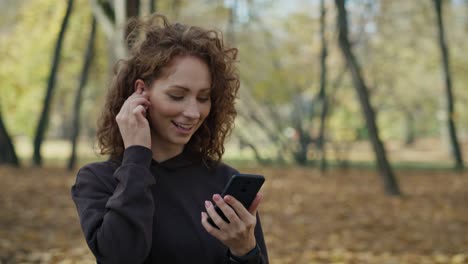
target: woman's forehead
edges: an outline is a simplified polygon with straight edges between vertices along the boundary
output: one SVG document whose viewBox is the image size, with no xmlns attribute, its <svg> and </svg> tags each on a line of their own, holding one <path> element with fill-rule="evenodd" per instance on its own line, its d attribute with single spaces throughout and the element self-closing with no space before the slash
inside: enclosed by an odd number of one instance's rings
<svg viewBox="0 0 468 264">
<path fill-rule="evenodd" d="M 181 89 L 193 89 L 194 87 L 198 90 L 211 89 L 211 75 L 207 64 L 202 60 L 196 57 L 192 56 L 185 56 L 180 58 L 176 58 L 173 63 L 171 63 L 165 71 L 165 76 L 159 79 L 164 82 L 168 83 L 172 86 L 178 87 Z"/>
</svg>

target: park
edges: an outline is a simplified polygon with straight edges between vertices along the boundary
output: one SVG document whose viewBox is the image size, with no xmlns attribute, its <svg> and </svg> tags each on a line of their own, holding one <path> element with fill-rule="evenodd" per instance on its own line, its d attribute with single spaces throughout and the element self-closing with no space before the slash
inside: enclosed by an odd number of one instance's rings
<svg viewBox="0 0 468 264">
<path fill-rule="evenodd" d="M 221 161 L 241 172 L 264 175 L 265 182 L 260 191 L 262 198 L 258 209 L 269 261 L 273 264 L 468 264 L 468 173 L 465 166 L 468 152 L 468 58 L 466 54 L 468 31 L 468 2 L 459 0 L 280 0 L 276 1 L 260 0 L 70 0 L 64 1 L 27 0 L 0 2 L 0 183 L 0 264 L 21 263 L 97 263 L 85 239 L 71 191 L 80 169 L 87 164 L 109 160 L 109 152 L 103 153 L 99 124 L 105 110 L 107 93 L 119 61 L 133 55 L 131 36 L 140 36 L 142 32 L 130 32 L 124 25 L 133 18 L 144 19 L 154 13 L 162 14 L 172 23 L 179 22 L 219 31 L 227 46 L 237 48 L 235 62 L 240 85 L 235 101 L 236 113 L 232 131 L 225 137 Z"/>
</svg>

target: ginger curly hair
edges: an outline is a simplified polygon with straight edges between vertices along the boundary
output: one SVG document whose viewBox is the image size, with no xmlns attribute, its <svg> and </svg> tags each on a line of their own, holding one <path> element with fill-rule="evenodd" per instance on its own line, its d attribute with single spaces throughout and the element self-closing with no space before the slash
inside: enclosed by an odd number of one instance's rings
<svg viewBox="0 0 468 264">
<path fill-rule="evenodd" d="M 154 14 L 144 18 L 131 18 L 127 24 L 127 42 L 129 50 L 128 58 L 119 60 L 114 67 L 114 76 L 107 93 L 105 105 L 101 116 L 98 122 L 97 135 L 98 146 L 102 155 L 110 155 L 111 160 L 123 155 L 124 145 L 115 119 L 125 101 L 134 91 L 134 84 L 137 79 L 142 79 L 149 87 L 155 79 L 165 76 L 164 70 L 175 56 L 195 56 L 203 60 L 208 65 L 212 79 L 211 104 L 210 113 L 185 147 L 191 152 L 200 155 L 203 161 L 220 161 L 225 150 L 224 145 L 225 138 L 231 133 L 237 112 L 234 105 L 240 84 L 239 76 L 235 65 L 238 49 L 225 46 L 221 33 L 215 30 L 208 30 L 195 26 L 191 26 L 178 23 L 171 24 L 164 15 Z"/>
</svg>

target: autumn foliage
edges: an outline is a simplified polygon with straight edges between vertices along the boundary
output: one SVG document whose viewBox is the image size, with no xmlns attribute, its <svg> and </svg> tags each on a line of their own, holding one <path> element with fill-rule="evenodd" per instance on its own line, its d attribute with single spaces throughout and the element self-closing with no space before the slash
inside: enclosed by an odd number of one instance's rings
<svg viewBox="0 0 468 264">
<path fill-rule="evenodd" d="M 439 263 L 456 264 L 468 263 L 468 174 L 456 174 L 445 171 L 396 171 L 404 196 L 395 198 L 384 195 L 377 173 L 370 170 L 334 170 L 324 175 L 311 168 L 286 167 L 282 168 L 252 168 L 241 169 L 241 171 L 265 174 L 267 180 L 263 188 L 264 200 L 261 205 L 261 215 L 271 263 L 337 263 L 354 264 L 368 263 L 383 264 L 398 263 L 402 264 Z M 70 187 L 74 181 L 74 174 L 61 169 L 16 169 L 0 166 L 0 263 L 95 263 L 82 235 L 74 206 L 70 198 Z"/>
</svg>

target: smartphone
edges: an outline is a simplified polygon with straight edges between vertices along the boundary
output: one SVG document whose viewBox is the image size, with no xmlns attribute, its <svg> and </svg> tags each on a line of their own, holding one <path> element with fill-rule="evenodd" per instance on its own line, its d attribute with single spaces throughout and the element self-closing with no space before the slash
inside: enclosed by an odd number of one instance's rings
<svg viewBox="0 0 468 264">
<path fill-rule="evenodd" d="M 250 174 L 234 174 L 229 181 L 222 192 L 221 197 L 223 197 L 226 195 L 231 195 L 243 204 L 245 208 L 249 209 L 258 192 L 263 184 L 265 180 L 264 176 L 260 175 Z M 229 221 L 220 208 L 215 205 L 215 209 L 218 214 L 225 221 L 229 223 Z M 215 227 L 218 228 L 211 218 L 208 218 L 208 222 Z"/>
</svg>

